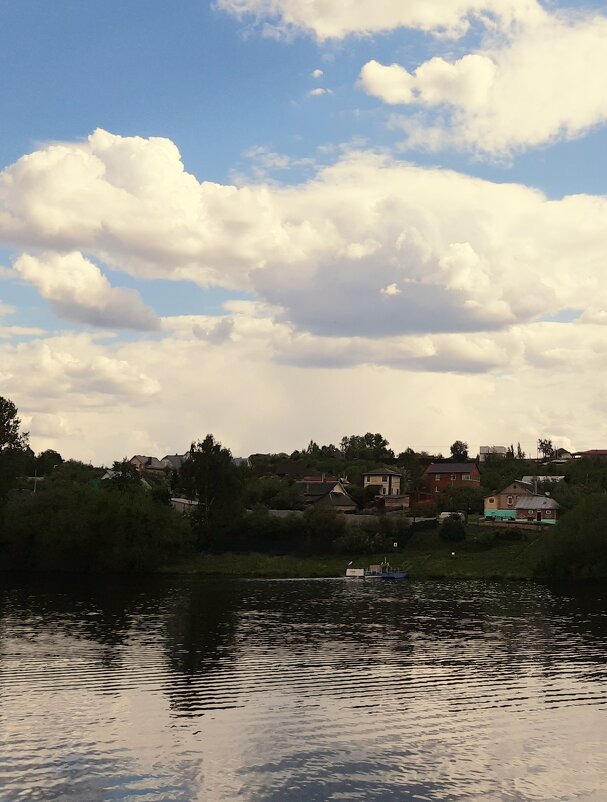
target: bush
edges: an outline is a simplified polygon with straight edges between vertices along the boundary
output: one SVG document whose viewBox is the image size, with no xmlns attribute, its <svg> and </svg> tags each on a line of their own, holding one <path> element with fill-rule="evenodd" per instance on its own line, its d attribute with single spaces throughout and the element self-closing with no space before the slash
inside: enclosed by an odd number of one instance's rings
<svg viewBox="0 0 607 802">
<path fill-rule="evenodd" d="M 565 515 L 554 528 L 545 533 L 544 550 L 538 573 L 553 579 L 607 579 L 607 497 L 604 493 L 587 496 L 570 512 Z"/>
<path fill-rule="evenodd" d="M 465 539 L 466 535 L 466 530 L 461 520 L 453 518 L 446 518 L 440 526 L 440 536 L 444 539 L 450 542 L 457 542 Z"/>
<path fill-rule="evenodd" d="M 45 483 L 36 494 L 21 495 L 9 501 L 3 511 L 1 552 L 3 565 L 8 568 L 42 570 L 113 571 L 148 570 L 191 550 L 192 537 L 189 522 L 166 505 L 158 503 L 143 488 L 131 493 L 118 493 L 111 489 L 100 488 L 58 480 Z"/>
</svg>

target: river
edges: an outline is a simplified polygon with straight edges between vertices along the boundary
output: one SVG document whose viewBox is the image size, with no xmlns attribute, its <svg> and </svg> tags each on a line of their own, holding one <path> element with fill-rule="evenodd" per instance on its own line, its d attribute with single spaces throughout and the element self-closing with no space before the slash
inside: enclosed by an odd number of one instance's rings
<svg viewBox="0 0 607 802">
<path fill-rule="evenodd" d="M 607 798 L 607 597 L 596 590 L 557 592 L 532 583 L 418 582 L 390 585 L 352 580 L 224 581 L 193 577 L 87 580 L 3 577 L 0 581 L 0 801 L 84 802 L 323 802 L 327 800 L 571 801 L 604 802 Z"/>
</svg>

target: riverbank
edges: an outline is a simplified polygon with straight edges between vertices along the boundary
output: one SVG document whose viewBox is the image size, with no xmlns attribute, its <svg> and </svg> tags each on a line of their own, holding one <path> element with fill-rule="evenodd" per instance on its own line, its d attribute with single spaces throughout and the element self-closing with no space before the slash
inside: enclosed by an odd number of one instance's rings
<svg viewBox="0 0 607 802">
<path fill-rule="evenodd" d="M 365 555 L 330 555 L 316 556 L 276 555 L 250 553 L 199 554 L 174 564 L 163 567 L 162 573 L 171 573 L 258 578 L 314 578 L 343 576 L 347 564 L 351 559 L 356 566 L 365 566 L 388 558 L 393 564 L 405 567 L 413 578 L 457 578 L 529 580 L 533 578 L 542 555 L 542 542 L 551 532 L 532 532 L 511 528 L 490 528 L 470 523 L 465 541 L 449 543 L 440 538 L 437 531 L 421 532 L 414 535 L 404 548 L 389 554 Z"/>
</svg>

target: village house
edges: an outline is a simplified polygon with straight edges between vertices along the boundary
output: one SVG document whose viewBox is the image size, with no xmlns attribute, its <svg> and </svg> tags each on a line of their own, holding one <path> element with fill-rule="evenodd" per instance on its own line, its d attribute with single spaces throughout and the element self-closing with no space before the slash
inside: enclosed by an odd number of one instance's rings
<svg viewBox="0 0 607 802">
<path fill-rule="evenodd" d="M 299 491 L 306 507 L 312 506 L 327 507 L 345 513 L 356 512 L 357 505 L 347 492 L 342 481 L 338 479 L 325 480 L 310 476 L 307 480 L 298 481 L 293 484 Z"/>
<path fill-rule="evenodd" d="M 464 485 L 470 485 L 476 487 L 480 486 L 480 473 L 476 463 L 472 462 L 462 463 L 431 463 L 424 472 L 424 476 L 429 491 L 435 493 L 457 486 Z"/>
<path fill-rule="evenodd" d="M 164 476 L 166 471 L 166 466 L 157 458 L 152 456 L 136 455 L 129 460 L 129 464 L 133 465 L 140 474 L 144 472 L 160 476 Z"/>
<path fill-rule="evenodd" d="M 165 455 L 160 461 L 166 470 L 171 471 L 178 471 L 181 467 L 184 461 L 188 457 L 188 453 L 181 455 L 177 454 L 171 455 Z"/>
<path fill-rule="evenodd" d="M 549 483 L 555 485 L 564 482 L 566 477 L 563 475 L 526 475 L 522 477 L 521 481 L 534 487 L 540 485 Z"/>
<path fill-rule="evenodd" d="M 516 520 L 516 505 L 519 499 L 528 496 L 534 495 L 533 484 L 519 480 L 515 481 L 499 492 L 492 494 L 484 498 L 484 517 L 496 520 Z"/>
<path fill-rule="evenodd" d="M 376 496 L 400 496 L 403 490 L 402 483 L 403 485 L 402 475 L 387 468 L 379 468 L 363 473 L 363 490 L 369 486 L 373 487 L 376 491 Z"/>
<path fill-rule="evenodd" d="M 508 448 L 504 446 L 480 446 L 479 451 L 479 462 L 485 462 L 488 456 L 492 456 L 502 458 L 506 458 L 508 453 Z"/>
<path fill-rule="evenodd" d="M 556 501 L 548 496 L 531 494 L 526 496 L 520 496 L 516 504 L 516 521 L 522 523 L 535 523 L 548 524 L 552 525 L 557 523 L 560 507 Z"/>
</svg>

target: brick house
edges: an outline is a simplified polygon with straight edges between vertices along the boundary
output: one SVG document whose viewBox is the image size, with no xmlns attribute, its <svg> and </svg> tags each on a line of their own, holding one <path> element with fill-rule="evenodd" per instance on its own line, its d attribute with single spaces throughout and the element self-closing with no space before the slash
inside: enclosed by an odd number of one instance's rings
<svg viewBox="0 0 607 802">
<path fill-rule="evenodd" d="M 431 463 L 423 474 L 427 484 L 427 489 L 431 492 L 438 493 L 444 490 L 457 486 L 470 486 L 478 488 L 480 485 L 480 472 L 475 462 L 470 462 L 466 463 Z"/>
</svg>

